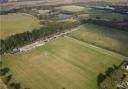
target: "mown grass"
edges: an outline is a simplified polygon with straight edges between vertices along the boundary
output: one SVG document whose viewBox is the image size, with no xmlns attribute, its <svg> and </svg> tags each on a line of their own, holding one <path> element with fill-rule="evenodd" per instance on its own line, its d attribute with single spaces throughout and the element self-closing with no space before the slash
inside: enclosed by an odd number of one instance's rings
<svg viewBox="0 0 128 89">
<path fill-rule="evenodd" d="M 75 13 L 76 12 L 80 12 L 85 10 L 85 8 L 81 6 L 69 5 L 65 6 L 62 6 L 58 8 L 63 11 L 71 12 Z"/>
<path fill-rule="evenodd" d="M 2 38 L 3 39 L 7 37 L 17 33 L 21 33 L 25 31 L 30 31 L 34 29 L 35 28 L 36 28 L 40 27 L 39 22 L 37 19 L 30 15 L 26 14 L 22 14 L 18 13 L 20 14 L 14 14 L 4 15 L 0 15 L 0 23 L 1 25 L 0 30 L 1 34 L 0 35 L 0 40 Z"/>
<path fill-rule="evenodd" d="M 12 55 L 5 55 L 1 57 L 3 62 L 4 66 L 9 67 L 11 72 L 13 75 L 13 80 L 18 82 L 22 85 L 20 86 L 28 87 L 31 89 L 64 89 L 62 88 L 69 89 L 98 89 L 96 84 L 97 76 L 100 73 L 104 73 L 107 68 L 113 66 L 113 64 L 119 64 L 123 59 L 123 57 L 117 55 L 113 55 L 113 53 L 109 52 L 107 54 L 103 52 L 97 50 L 97 49 L 89 47 L 83 42 L 69 37 L 64 37 L 51 42 L 44 46 L 34 49 L 33 50 L 29 52 L 19 53 Z"/>
<path fill-rule="evenodd" d="M 110 50 L 116 51 L 123 54 L 128 55 L 128 39 L 127 35 L 128 37 L 128 32 L 120 31 L 122 30 L 113 29 L 105 27 L 95 25 L 91 25 L 88 24 L 81 26 L 82 27 L 78 30 L 73 32 L 68 36 L 70 36 L 77 39 L 87 42 L 97 45 L 101 47 L 106 48 Z"/>
</svg>

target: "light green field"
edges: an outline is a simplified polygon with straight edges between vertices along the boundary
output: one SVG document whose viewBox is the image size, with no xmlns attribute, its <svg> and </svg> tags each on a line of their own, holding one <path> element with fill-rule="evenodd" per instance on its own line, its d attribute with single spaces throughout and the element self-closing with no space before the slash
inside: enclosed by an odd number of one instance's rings
<svg viewBox="0 0 128 89">
<path fill-rule="evenodd" d="M 69 37 L 64 37 L 51 42 L 44 46 L 35 49 L 29 52 L 22 53 L 18 53 L 13 55 L 10 55 L 2 56 L 2 60 L 5 66 L 9 67 L 13 75 L 13 79 L 16 81 L 20 82 L 21 86 L 29 87 L 31 89 L 64 89 L 62 88 L 69 89 L 98 89 L 96 84 L 97 76 L 100 73 L 104 73 L 107 68 L 113 66 L 113 64 L 119 64 L 123 59 L 123 57 L 104 50 L 102 49 L 93 47 L 86 43 Z"/>
<path fill-rule="evenodd" d="M 60 10 L 65 11 L 76 13 L 74 12 L 80 12 L 85 10 L 85 8 L 81 6 L 70 5 L 68 6 L 63 6 L 59 7 Z"/>
<path fill-rule="evenodd" d="M 40 25 L 39 26 L 39 21 L 37 19 L 30 15 L 26 14 L 22 14 L 18 13 L 20 14 L 16 14 L 2 15 L 0 17 L 0 22 L 1 26 L 0 27 L 0 31 L 1 33 L 0 38 L 5 38 L 12 35 L 12 34 L 21 33 L 25 31 L 30 31 L 34 29 L 34 28 L 38 28 Z"/>
<path fill-rule="evenodd" d="M 111 50 L 114 50 L 122 53 L 126 55 L 128 55 L 128 32 L 126 32 L 115 29 L 108 28 L 100 26 L 85 24 L 87 25 L 81 26 L 81 28 L 79 30 L 75 31 L 69 35 L 72 37 L 86 42 L 92 43 L 99 46 L 107 48 Z"/>
</svg>

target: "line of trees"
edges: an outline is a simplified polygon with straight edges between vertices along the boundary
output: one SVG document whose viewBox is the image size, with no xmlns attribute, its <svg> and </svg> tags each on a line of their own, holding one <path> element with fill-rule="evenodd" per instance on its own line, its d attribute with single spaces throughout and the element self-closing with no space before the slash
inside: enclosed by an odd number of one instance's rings
<svg viewBox="0 0 128 89">
<path fill-rule="evenodd" d="M 100 73 L 97 78 L 97 84 L 99 88 L 100 89 L 117 89 L 117 87 L 115 81 L 120 81 L 120 80 L 123 75 L 123 71 L 118 68 L 118 67 L 114 65 L 114 67 L 112 67 L 108 68 L 106 72 L 105 73 L 105 74 Z"/>
<path fill-rule="evenodd" d="M 92 24 L 102 26 L 113 28 L 117 28 L 115 29 L 123 31 L 128 32 L 128 19 L 123 19 L 125 20 L 120 22 L 116 21 L 118 22 L 114 21 L 109 21 L 101 20 L 100 17 L 95 18 L 97 19 L 91 19 L 81 18 L 79 19 L 81 24 Z M 94 45 L 98 46 L 111 51 L 118 53 L 125 56 L 128 56 L 128 54 L 125 52 L 113 49 L 112 49 L 108 47 L 102 46 L 92 42 L 88 42 Z"/>
<path fill-rule="evenodd" d="M 116 21 L 116 18 L 115 21 L 109 21 L 98 19 L 82 19 L 80 20 L 82 24 L 88 23 L 92 24 L 96 24 L 97 25 L 109 27 L 118 29 L 124 31 L 128 32 L 128 19 L 124 19 L 124 21 L 120 22 Z"/>
<path fill-rule="evenodd" d="M 126 13 L 128 10 L 128 6 L 120 6 L 117 5 L 113 6 L 115 8 L 114 12 L 124 14 L 126 14 Z M 128 14 L 127 14 L 127 15 L 128 15 Z"/>
<path fill-rule="evenodd" d="M 12 81 L 12 74 L 10 74 L 10 69 L 8 67 L 4 67 L 3 64 L 3 63 L 4 62 L 0 61 L 0 77 L 5 85 L 6 85 L 8 89 L 21 89 L 21 84 L 16 82 L 12 82 L 11 79 Z M 23 88 L 26 89 L 31 89 L 29 88 Z"/>
<path fill-rule="evenodd" d="M 15 9 L 6 10 L 2 10 L 0 11 L 0 15 L 5 15 L 10 13 L 14 13 L 19 12 L 20 9 L 14 8 Z"/>
<path fill-rule="evenodd" d="M 0 54 L 2 54 L 6 52 L 8 52 L 14 49 L 15 48 L 22 46 L 26 44 L 34 41 L 38 39 L 46 37 L 52 34 L 54 34 L 58 32 L 64 31 L 68 29 L 73 28 L 79 25 L 79 22 L 71 22 L 68 21 L 64 22 L 59 22 L 49 23 L 48 26 L 44 26 L 39 29 L 35 29 L 31 32 L 27 31 L 26 32 L 13 35 L 5 39 L 1 39 L 0 42 Z"/>
</svg>

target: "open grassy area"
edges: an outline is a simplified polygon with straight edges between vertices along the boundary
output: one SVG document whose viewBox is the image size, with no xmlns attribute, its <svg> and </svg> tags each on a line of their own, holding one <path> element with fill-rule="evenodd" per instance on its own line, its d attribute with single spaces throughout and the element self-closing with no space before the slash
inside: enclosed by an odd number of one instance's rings
<svg viewBox="0 0 128 89">
<path fill-rule="evenodd" d="M 106 20 L 113 20 L 122 21 L 126 18 L 128 18 L 128 16 L 121 14 L 117 13 L 113 13 L 103 12 L 101 11 L 96 13 L 92 13 L 88 16 L 91 18 L 101 17 L 99 18 Z"/>
<path fill-rule="evenodd" d="M 14 14 L 4 15 L 0 15 L 0 22 L 1 20 L 0 25 L 1 23 L 0 32 L 1 32 L 0 39 L 2 38 L 2 39 L 14 34 L 19 33 L 21 33 L 25 31 L 30 31 L 34 29 L 34 28 L 38 28 L 40 25 L 39 26 L 39 21 L 37 19 L 30 15 L 26 14 L 22 14 L 18 13 L 20 14 Z"/>
<path fill-rule="evenodd" d="M 116 29 L 113 29 L 105 27 L 95 25 L 91 25 L 87 24 L 82 26 L 80 26 L 82 27 L 78 30 L 70 34 L 71 37 L 87 42 L 92 43 L 99 46 L 107 48 L 111 50 L 114 50 L 122 53 L 128 55 L 128 39 L 127 35 L 128 37 L 128 32 L 121 31 Z"/>
<path fill-rule="evenodd" d="M 101 17 L 99 18 L 105 20 L 110 21 L 117 20 L 118 21 L 122 21 L 127 18 L 128 18 L 128 16 L 127 15 L 119 14 L 121 13 L 108 12 L 104 10 L 88 9 L 86 14 L 78 15 L 84 18 L 89 18 L 96 19 L 97 17 Z"/>
<path fill-rule="evenodd" d="M 81 6 L 70 5 L 68 6 L 63 6 L 59 7 L 60 10 L 65 11 L 76 13 L 74 12 L 80 12 L 85 10 L 85 8 Z"/>
<path fill-rule="evenodd" d="M 107 68 L 113 66 L 113 64 L 119 64 L 123 59 L 123 57 L 119 55 L 106 51 L 102 49 L 93 47 L 86 43 L 69 37 L 63 37 L 65 38 L 60 38 L 47 44 L 47 45 L 34 49 L 33 50 L 29 52 L 19 53 L 12 55 L 8 55 L 2 56 L 2 60 L 4 65 L 10 68 L 10 71 L 13 75 L 13 79 L 21 84 L 21 86 L 27 87 L 31 89 L 64 89 L 62 88 L 69 89 L 98 89 L 96 84 L 97 76 L 100 73 L 104 73 Z"/>
</svg>

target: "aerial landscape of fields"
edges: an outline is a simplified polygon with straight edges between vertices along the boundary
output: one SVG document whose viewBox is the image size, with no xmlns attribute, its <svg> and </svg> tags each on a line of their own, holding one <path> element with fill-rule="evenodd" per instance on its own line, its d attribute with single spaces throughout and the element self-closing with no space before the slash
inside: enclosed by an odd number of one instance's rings
<svg viewBox="0 0 128 89">
<path fill-rule="evenodd" d="M 107 67 L 112 66 L 114 65 L 112 64 L 117 64 L 117 65 L 122 61 L 124 57 L 121 56 L 110 52 L 102 53 L 102 51 L 104 52 L 105 50 L 94 48 L 92 48 L 87 44 L 78 40 L 69 37 L 65 37 L 56 40 L 53 42 L 51 42 L 47 45 L 37 48 L 30 52 L 20 53 L 13 55 L 14 56 L 9 55 L 2 57 L 3 59 L 3 63 L 8 67 L 9 67 L 13 75 L 15 80 L 19 82 L 24 86 L 28 86 L 33 89 L 42 89 L 42 87 L 45 89 L 63 89 L 61 88 L 70 89 L 97 89 L 96 83 L 96 78 L 99 72 L 104 72 Z M 90 62 L 93 61 L 95 62 Z"/>
<path fill-rule="evenodd" d="M 83 0 L 78 1 L 76 0 L 67 0 L 63 1 L 57 0 L 50 1 L 46 0 L 38 1 L 31 0 L 25 1 L 16 0 L 16 1 L 5 0 L 1 0 L 0 3 L 1 10 L 0 11 L 0 89 L 128 89 L 128 2 L 124 0 L 120 0 L 116 1 L 112 0 L 108 1 L 104 0 L 91 0 L 93 1 Z"/>
</svg>

